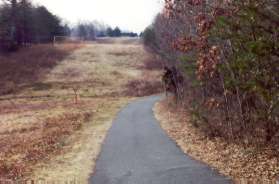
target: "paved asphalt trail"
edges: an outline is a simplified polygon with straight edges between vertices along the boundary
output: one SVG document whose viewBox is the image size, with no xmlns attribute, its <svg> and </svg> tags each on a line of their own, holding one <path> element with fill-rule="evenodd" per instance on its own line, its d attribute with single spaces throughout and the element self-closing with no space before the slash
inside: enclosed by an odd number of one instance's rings
<svg viewBox="0 0 279 184">
<path fill-rule="evenodd" d="M 185 155 L 176 145 L 164 132 L 160 127 L 153 114 L 152 109 L 154 105 L 161 97 L 157 96 L 152 96 L 133 102 L 121 111 L 115 120 L 102 149 L 100 156 L 96 164 L 96 169 L 94 175 L 90 178 L 89 183 L 96 184 L 193 184 L 221 184 L 230 183 L 228 179 L 218 174 L 207 166 Z"/>
</svg>

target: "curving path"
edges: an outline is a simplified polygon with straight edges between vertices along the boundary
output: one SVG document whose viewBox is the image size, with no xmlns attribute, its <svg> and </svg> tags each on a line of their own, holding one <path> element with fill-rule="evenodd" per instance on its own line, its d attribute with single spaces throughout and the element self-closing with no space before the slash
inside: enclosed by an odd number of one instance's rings
<svg viewBox="0 0 279 184">
<path fill-rule="evenodd" d="M 115 120 L 102 149 L 100 156 L 96 164 L 96 169 L 94 175 L 90 178 L 89 183 L 96 184 L 193 184 L 220 184 L 231 183 L 228 179 L 220 175 L 205 165 L 184 154 L 168 136 L 164 132 L 160 127 L 154 116 L 152 110 L 154 103 L 160 99 L 160 96 L 153 96 L 138 100 L 130 104 L 120 112 L 118 116 Z"/>
</svg>

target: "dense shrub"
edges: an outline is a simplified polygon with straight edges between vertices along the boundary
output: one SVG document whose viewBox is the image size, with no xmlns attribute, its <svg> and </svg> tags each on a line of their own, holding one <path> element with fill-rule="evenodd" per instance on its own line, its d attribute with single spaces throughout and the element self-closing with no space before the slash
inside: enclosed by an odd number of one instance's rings
<svg viewBox="0 0 279 184">
<path fill-rule="evenodd" d="M 184 88 L 184 95 L 179 96 L 181 102 L 185 102 L 191 96 L 190 101 L 194 119 L 202 122 L 199 126 L 205 127 L 211 136 L 221 136 L 246 143 L 267 143 L 278 142 L 277 134 L 279 133 L 279 65 L 279 28 L 279 6 L 277 1 L 258 0 L 252 1 L 247 0 L 237 1 L 219 1 L 189 0 L 185 1 L 173 0 L 166 0 L 165 8 L 162 14 L 158 15 L 152 27 L 154 41 L 146 34 L 144 39 L 147 46 L 156 45 L 155 49 L 167 61 L 165 65 L 171 65 L 183 73 L 186 80 L 185 84 L 179 87 Z"/>
<path fill-rule="evenodd" d="M 153 26 L 149 26 L 151 27 L 147 27 L 143 33 L 143 39 L 144 45 L 148 46 L 148 47 L 153 49 L 157 48 L 156 39 L 155 31 Z"/>
</svg>

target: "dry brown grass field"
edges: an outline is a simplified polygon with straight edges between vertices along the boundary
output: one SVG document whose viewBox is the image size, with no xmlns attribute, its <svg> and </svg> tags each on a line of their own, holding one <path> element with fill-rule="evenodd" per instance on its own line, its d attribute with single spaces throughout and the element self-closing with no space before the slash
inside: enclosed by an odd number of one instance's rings
<svg viewBox="0 0 279 184">
<path fill-rule="evenodd" d="M 1 180 L 41 179 L 54 182 L 75 181 L 82 183 L 87 183 L 87 179 L 94 167 L 94 161 L 97 157 L 102 143 L 116 113 L 126 104 L 134 98 L 161 92 L 160 76 L 161 70 L 157 68 L 150 70 L 151 63 L 155 58 L 146 52 L 139 40 L 123 38 L 121 39 L 107 39 L 81 45 L 74 44 L 48 45 L 39 45 L 23 49 L 16 53 L 0 57 L 0 82 L 1 86 L 0 107 L 0 176 Z"/>
</svg>

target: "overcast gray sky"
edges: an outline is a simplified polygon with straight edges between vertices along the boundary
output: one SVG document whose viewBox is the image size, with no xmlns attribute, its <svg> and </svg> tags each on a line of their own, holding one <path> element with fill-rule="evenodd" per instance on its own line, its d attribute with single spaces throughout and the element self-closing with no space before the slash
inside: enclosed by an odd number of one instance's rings
<svg viewBox="0 0 279 184">
<path fill-rule="evenodd" d="M 151 23 L 155 15 L 161 10 L 163 5 L 162 0 L 33 0 L 34 3 L 44 5 L 55 14 L 71 23 L 76 23 L 82 20 L 97 20 L 103 22 L 112 26 L 119 26 L 124 29 L 136 32 L 140 32 L 147 26 Z"/>
</svg>

